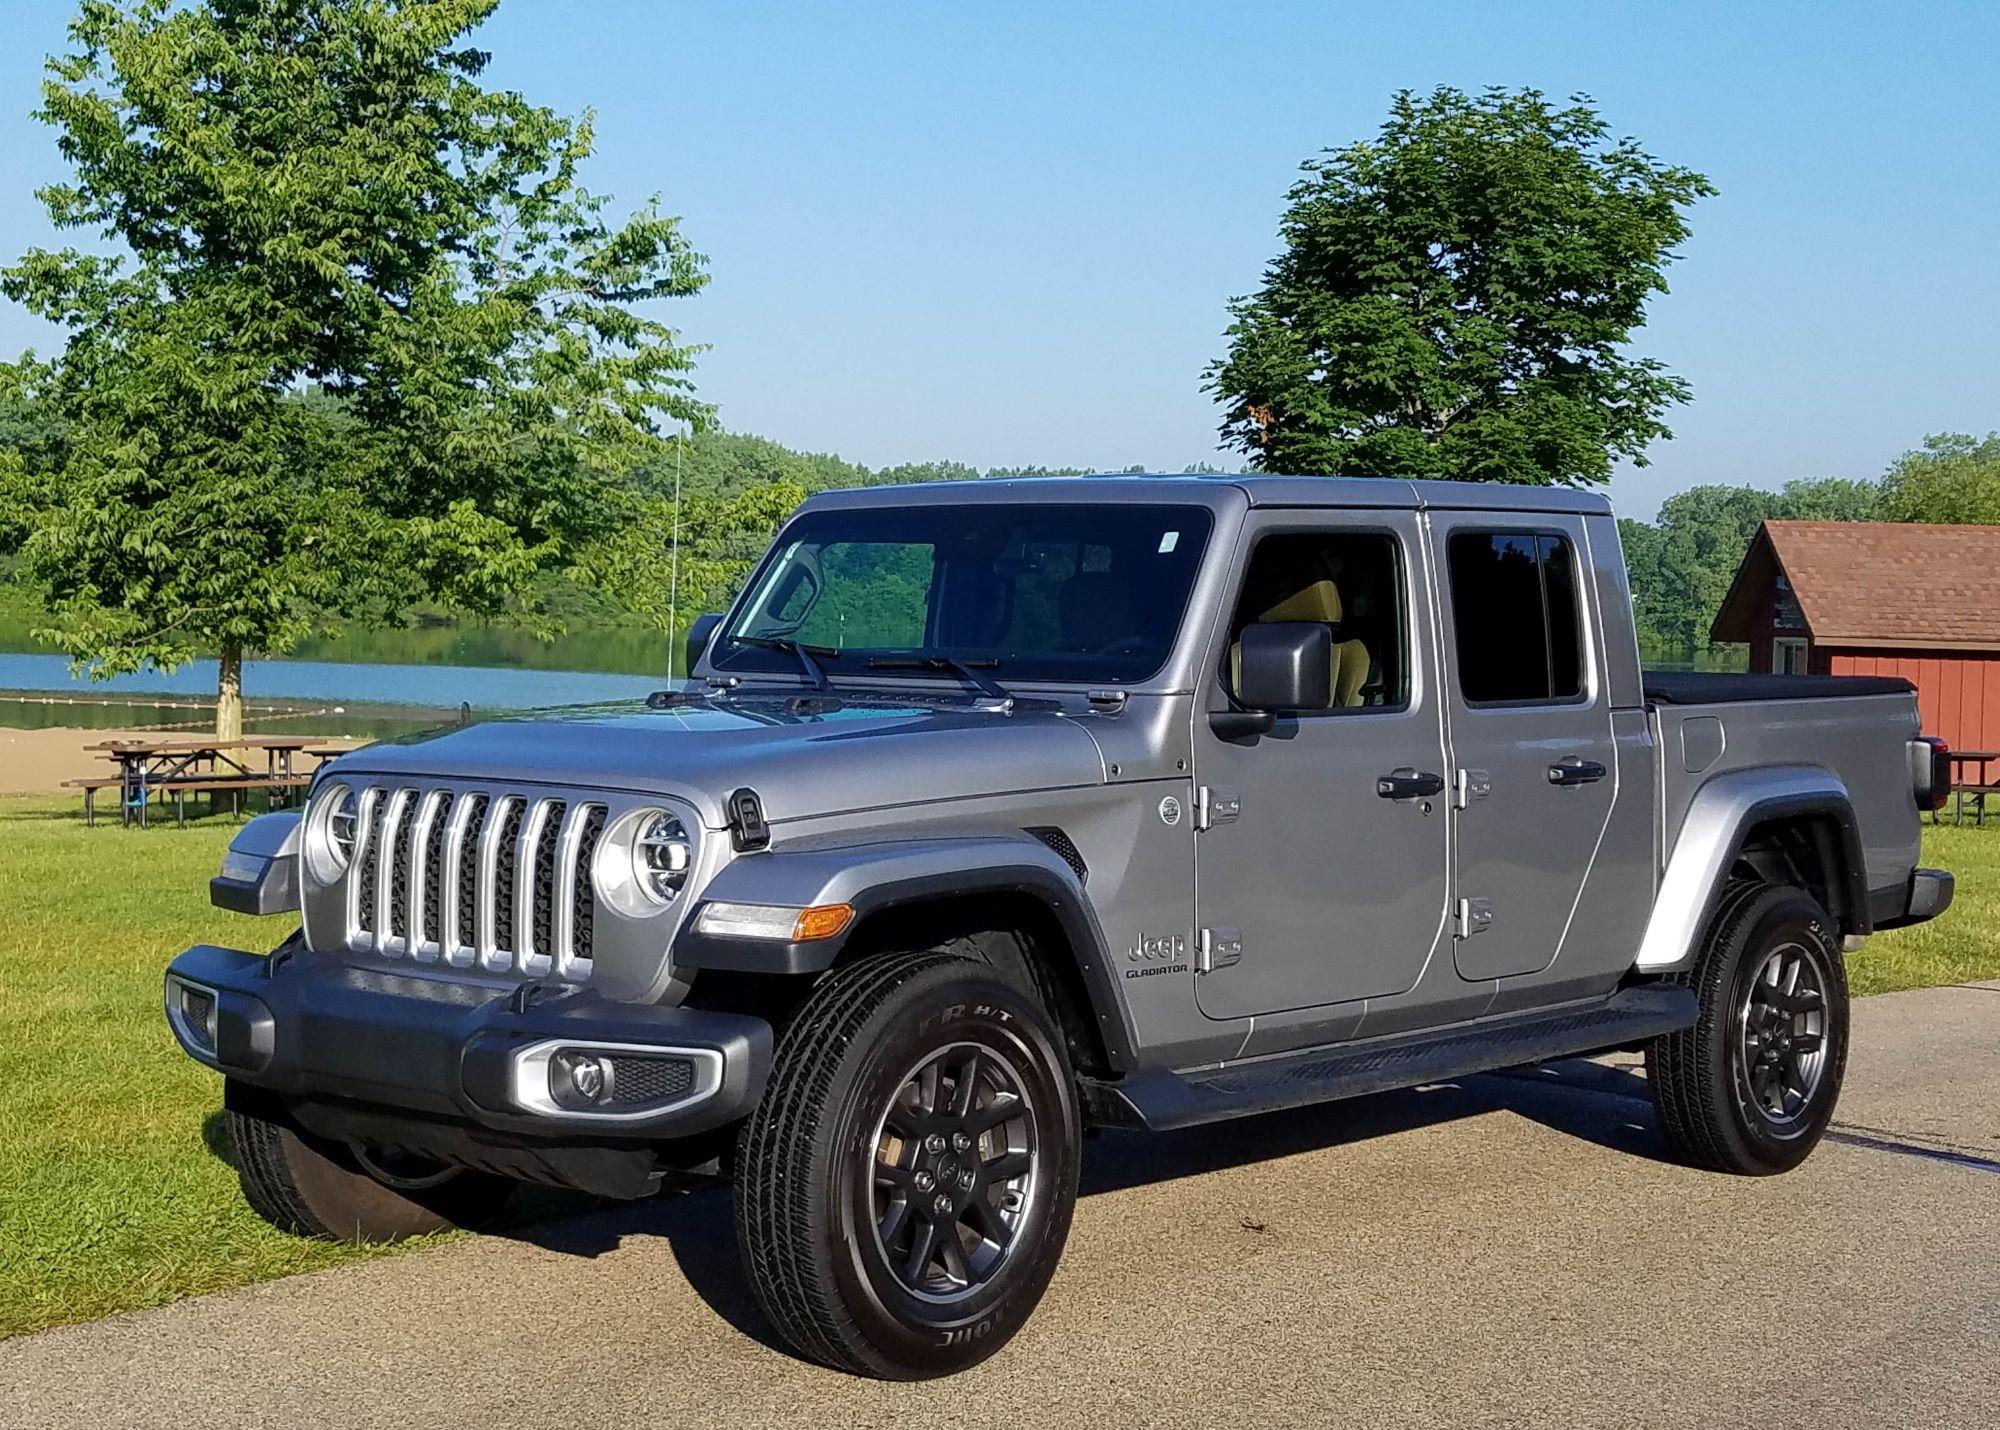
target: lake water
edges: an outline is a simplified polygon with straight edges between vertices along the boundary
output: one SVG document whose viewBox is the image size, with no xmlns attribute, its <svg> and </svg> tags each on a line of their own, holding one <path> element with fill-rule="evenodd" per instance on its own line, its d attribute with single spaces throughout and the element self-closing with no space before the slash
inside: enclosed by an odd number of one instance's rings
<svg viewBox="0 0 2000 1430">
<path fill-rule="evenodd" d="M 665 684 L 664 673 L 653 675 L 505 667 L 286 660 L 245 662 L 243 684 L 246 701 L 275 700 L 406 706 L 454 710 L 462 703 L 481 710 L 518 710 L 597 701 L 641 698 Z M 217 682 L 217 663 L 212 659 L 196 659 L 167 674 L 153 670 L 96 681 L 71 676 L 65 656 L 43 653 L 0 654 L 0 690 L 62 692 L 85 696 L 150 694 L 213 698 Z"/>
<path fill-rule="evenodd" d="M 260 702 L 290 710 L 321 710 L 336 706 L 384 707 L 382 717 L 402 724 L 423 712 L 456 713 L 462 703 L 481 711 L 519 710 L 641 697 L 665 684 L 666 636 L 641 627 L 580 628 L 547 642 L 515 626 L 475 622 L 420 622 L 390 630 L 359 630 L 307 641 L 285 659 L 246 661 L 243 684 L 253 728 Z M 213 702 L 218 668 L 213 658 L 195 660 L 169 673 L 153 670 L 96 681 L 71 675 L 67 658 L 37 643 L 30 634 L 35 619 L 12 607 L 0 616 L 0 692 L 42 692 L 107 704 L 89 717 L 90 706 L 0 697 L 7 722 L 20 724 L 199 723 L 202 710 L 174 707 L 185 702 Z"/>
</svg>

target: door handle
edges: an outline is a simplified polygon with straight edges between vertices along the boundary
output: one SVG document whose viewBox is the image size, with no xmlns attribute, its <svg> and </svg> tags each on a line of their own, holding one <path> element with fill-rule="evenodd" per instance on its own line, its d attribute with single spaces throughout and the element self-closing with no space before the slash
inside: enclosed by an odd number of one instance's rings
<svg viewBox="0 0 2000 1430">
<path fill-rule="evenodd" d="M 1568 787 L 1592 783 L 1605 778 L 1608 769 L 1603 763 L 1570 756 L 1551 764 L 1547 770 L 1547 778 L 1551 784 L 1561 787 Z"/>
<path fill-rule="evenodd" d="M 1376 779 L 1376 792 L 1379 797 L 1392 800 L 1433 796 L 1443 792 L 1445 782 L 1440 774 L 1419 771 L 1409 767 L 1402 767 Z"/>
</svg>

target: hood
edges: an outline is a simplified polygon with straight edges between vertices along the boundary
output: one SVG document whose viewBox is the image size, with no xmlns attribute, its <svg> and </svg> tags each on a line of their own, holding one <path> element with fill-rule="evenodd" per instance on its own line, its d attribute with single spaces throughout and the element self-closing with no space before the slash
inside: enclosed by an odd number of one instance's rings
<svg viewBox="0 0 2000 1430">
<path fill-rule="evenodd" d="M 335 769 L 358 774 L 549 785 L 678 796 L 695 804 L 709 827 L 723 827 L 726 796 L 745 785 L 755 790 L 771 823 L 855 810 L 1099 783 L 1106 773 L 1097 743 L 1076 721 L 1052 707 L 1020 707 L 1003 714 L 947 703 L 842 696 L 835 705 L 791 695 L 745 694 L 664 708 L 592 707 L 561 715 L 479 723 L 371 746 L 338 759 Z"/>
</svg>

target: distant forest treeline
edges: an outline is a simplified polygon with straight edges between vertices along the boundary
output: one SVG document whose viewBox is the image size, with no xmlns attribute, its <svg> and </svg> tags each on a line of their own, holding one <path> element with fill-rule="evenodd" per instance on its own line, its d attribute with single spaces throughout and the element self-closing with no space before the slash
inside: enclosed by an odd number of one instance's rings
<svg viewBox="0 0 2000 1430">
<path fill-rule="evenodd" d="M 1687 660 L 1708 647 L 1708 628 L 1759 522 L 1768 519 L 1871 520 L 2000 523 L 2000 438 L 1942 434 L 1900 458 L 1877 480 L 1829 478 L 1792 481 L 1780 489 L 1712 485 L 1690 488 L 1666 500 L 1652 523 L 1626 518 L 1620 523 L 1644 655 L 1653 660 Z M 981 468 L 949 460 L 871 468 L 833 454 L 802 452 L 752 434 L 710 430 L 670 446 L 665 456 L 632 474 L 636 485 L 670 500 L 677 484 L 690 518 L 683 555 L 710 574 L 706 584 L 695 584 L 676 624 L 684 625 L 700 602 L 728 592 L 763 548 L 782 513 L 812 492 L 858 486 L 1013 476 L 1077 475 L 1089 469 L 1070 467 Z M 622 607 L 613 594 L 565 578 L 552 578 L 545 590 L 547 613 L 571 629 L 636 623 L 641 619 Z M 0 447 L 21 447 L 49 439 L 26 414 L 0 412 Z M 723 523 L 699 519 L 703 510 L 770 512 L 766 518 Z M 447 612 L 424 610 L 409 613 L 410 620 L 447 620 Z M 18 612 L 26 593 L 0 597 Z M 0 549 L 0 576 L 8 564 Z"/>
</svg>

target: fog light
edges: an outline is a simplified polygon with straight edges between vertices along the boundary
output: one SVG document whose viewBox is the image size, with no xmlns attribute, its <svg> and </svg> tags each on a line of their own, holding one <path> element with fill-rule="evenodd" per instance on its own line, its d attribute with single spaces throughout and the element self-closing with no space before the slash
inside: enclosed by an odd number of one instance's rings
<svg viewBox="0 0 2000 1430">
<path fill-rule="evenodd" d="M 214 1052 L 217 1035 L 217 999 L 210 990 L 176 980 L 174 984 L 174 1009 L 185 1036 L 205 1052 Z"/>
<path fill-rule="evenodd" d="M 582 1051 L 562 1050 L 549 1061 L 550 1095 L 558 1105 L 573 1108 L 588 1108 L 609 1101 L 613 1091 L 613 1067 L 609 1059 Z"/>
</svg>

